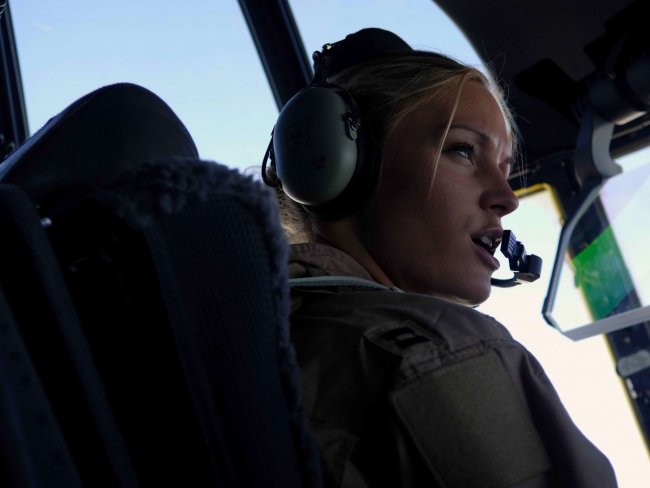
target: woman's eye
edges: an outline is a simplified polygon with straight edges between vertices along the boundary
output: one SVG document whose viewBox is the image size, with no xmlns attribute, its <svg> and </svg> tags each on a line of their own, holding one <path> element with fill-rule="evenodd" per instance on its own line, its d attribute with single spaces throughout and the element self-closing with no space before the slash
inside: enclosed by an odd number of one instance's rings
<svg viewBox="0 0 650 488">
<path fill-rule="evenodd" d="M 472 159 L 473 151 L 473 145 L 466 143 L 459 143 L 453 145 L 446 150 L 450 153 L 455 154 L 466 159 Z"/>
</svg>

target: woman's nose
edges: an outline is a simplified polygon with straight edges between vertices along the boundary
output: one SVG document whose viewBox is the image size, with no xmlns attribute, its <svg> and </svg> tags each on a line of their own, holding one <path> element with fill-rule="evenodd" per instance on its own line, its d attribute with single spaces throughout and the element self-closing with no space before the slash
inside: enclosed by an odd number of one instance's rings
<svg viewBox="0 0 650 488">
<path fill-rule="evenodd" d="M 509 214 L 518 208 L 519 204 L 519 200 L 511 188 L 505 175 L 499 172 L 497 175 L 492 175 L 488 178 L 486 186 L 481 198 L 481 207 L 491 211 L 502 217 Z"/>
</svg>

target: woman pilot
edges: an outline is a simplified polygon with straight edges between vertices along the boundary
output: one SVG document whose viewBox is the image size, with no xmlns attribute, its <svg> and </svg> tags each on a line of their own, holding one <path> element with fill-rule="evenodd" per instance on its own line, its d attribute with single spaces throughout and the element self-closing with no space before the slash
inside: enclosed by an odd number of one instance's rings
<svg viewBox="0 0 650 488">
<path fill-rule="evenodd" d="M 496 84 L 478 71 L 439 54 L 413 50 L 397 35 L 378 29 L 364 29 L 317 53 L 315 82 L 289 102 L 279 117 L 263 174 L 265 181 L 277 188 L 283 223 L 291 245 L 289 269 L 292 285 L 291 333 L 301 369 L 305 408 L 322 454 L 326 486 L 365 487 L 613 487 L 617 484 L 609 461 L 574 425 L 540 365 L 499 323 L 471 308 L 489 298 L 492 274 L 499 266 L 493 254 L 503 234 L 501 218 L 517 209 L 518 201 L 507 180 L 517 155 L 517 139 L 511 115 Z"/>
</svg>

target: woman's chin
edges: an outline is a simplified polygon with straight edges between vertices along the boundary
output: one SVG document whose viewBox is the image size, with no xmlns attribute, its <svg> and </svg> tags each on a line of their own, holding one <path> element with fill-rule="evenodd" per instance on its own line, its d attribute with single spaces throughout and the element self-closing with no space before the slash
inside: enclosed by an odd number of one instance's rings
<svg viewBox="0 0 650 488">
<path fill-rule="evenodd" d="M 473 286 L 468 286 L 467 282 L 460 286 L 443 290 L 432 290 L 425 293 L 454 303 L 470 307 L 476 307 L 480 305 L 489 298 L 491 291 L 491 283 L 489 282 L 486 284 L 482 283 L 478 283 Z"/>
<path fill-rule="evenodd" d="M 448 272 L 443 278 L 432 273 L 430 275 L 413 277 L 413 274 L 405 277 L 401 276 L 392 277 L 396 286 L 406 292 L 428 295 L 466 306 L 475 307 L 486 301 L 492 292 L 491 273 L 474 273 L 470 271 L 454 274 L 450 277 Z"/>
<path fill-rule="evenodd" d="M 469 289 L 465 287 L 455 290 L 438 290 L 416 291 L 414 292 L 417 293 L 428 295 L 461 305 L 464 305 L 468 307 L 477 307 L 488 299 L 492 290 L 492 285 L 485 287 L 480 287 Z"/>
</svg>

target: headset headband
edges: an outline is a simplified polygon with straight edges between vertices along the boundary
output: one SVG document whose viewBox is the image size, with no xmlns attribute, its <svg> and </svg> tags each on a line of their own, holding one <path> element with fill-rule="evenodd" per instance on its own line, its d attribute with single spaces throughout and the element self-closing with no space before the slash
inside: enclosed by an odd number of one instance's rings
<svg viewBox="0 0 650 488">
<path fill-rule="evenodd" d="M 392 32 L 377 28 L 367 28 L 346 36 L 343 40 L 330 44 L 324 44 L 322 51 L 313 53 L 315 77 L 313 82 L 324 83 L 329 78 L 349 68 L 368 62 L 380 59 L 392 54 L 414 51 L 404 40 Z"/>
</svg>

